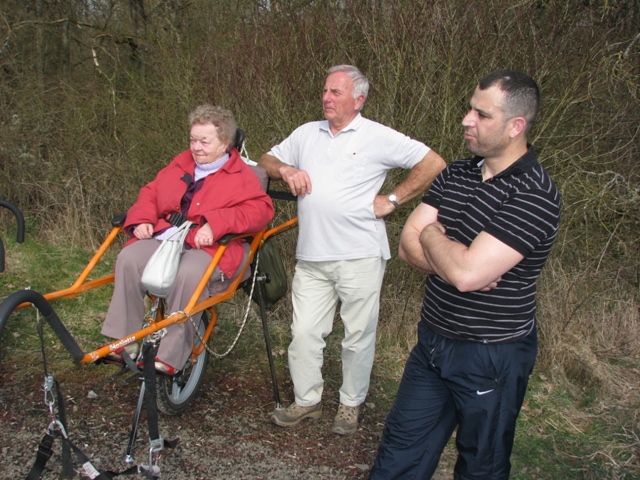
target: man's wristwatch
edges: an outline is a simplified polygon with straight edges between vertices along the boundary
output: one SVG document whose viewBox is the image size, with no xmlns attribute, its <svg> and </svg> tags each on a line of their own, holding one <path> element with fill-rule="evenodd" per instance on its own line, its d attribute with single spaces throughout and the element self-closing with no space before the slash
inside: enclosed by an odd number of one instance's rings
<svg viewBox="0 0 640 480">
<path fill-rule="evenodd" d="M 389 202 L 393 204 L 395 208 L 399 207 L 399 204 L 397 200 L 397 196 L 393 193 L 388 196 L 388 198 Z"/>
</svg>

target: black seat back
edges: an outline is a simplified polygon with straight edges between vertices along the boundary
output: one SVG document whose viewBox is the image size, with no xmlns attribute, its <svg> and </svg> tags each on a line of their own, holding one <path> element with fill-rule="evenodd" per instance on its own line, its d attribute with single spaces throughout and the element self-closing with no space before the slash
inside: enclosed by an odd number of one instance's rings
<svg viewBox="0 0 640 480">
<path fill-rule="evenodd" d="M 242 129 L 238 128 L 237 127 L 236 134 L 236 135 L 234 143 L 234 147 L 239 151 L 241 151 L 244 143 L 245 141 L 245 133 Z"/>
</svg>

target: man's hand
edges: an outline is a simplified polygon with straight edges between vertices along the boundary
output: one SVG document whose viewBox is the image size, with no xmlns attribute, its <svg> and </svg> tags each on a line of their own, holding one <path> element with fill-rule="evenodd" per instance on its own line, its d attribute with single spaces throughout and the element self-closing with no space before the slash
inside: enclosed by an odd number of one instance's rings
<svg viewBox="0 0 640 480">
<path fill-rule="evenodd" d="M 141 239 L 147 239 L 152 238 L 154 231 L 153 225 L 150 223 L 141 223 L 133 230 L 133 234 L 136 238 Z"/>
<path fill-rule="evenodd" d="M 283 164 L 280 169 L 280 173 L 281 177 L 288 185 L 292 194 L 295 196 L 305 197 L 304 196 L 311 193 L 311 181 L 306 171 L 298 169 L 289 165 Z"/>
<path fill-rule="evenodd" d="M 199 249 L 213 245 L 214 241 L 213 233 L 210 224 L 206 222 L 203 226 L 198 229 L 194 238 L 194 242 L 196 249 Z"/>
<path fill-rule="evenodd" d="M 433 228 L 440 232 L 442 235 L 446 235 L 446 229 L 444 225 L 437 221 L 435 221 L 431 223 L 427 225 L 426 225 L 421 234 L 421 239 L 425 232 L 428 232 L 428 229 Z"/>
<path fill-rule="evenodd" d="M 390 202 L 387 195 L 377 195 L 374 199 L 374 213 L 376 218 L 380 218 L 384 217 L 388 215 L 394 211 L 396 207 Z"/>
<path fill-rule="evenodd" d="M 486 292 L 487 292 L 497 287 L 502 278 L 503 277 L 498 277 L 498 278 L 489 283 L 488 285 L 483 288 L 479 289 L 479 291 Z"/>
<path fill-rule="evenodd" d="M 266 170 L 268 175 L 272 179 L 285 181 L 289 187 L 292 195 L 302 197 L 311 193 L 312 187 L 310 178 L 307 172 L 294 167 L 281 161 L 272 155 L 265 154 L 258 160 L 258 165 Z"/>
</svg>

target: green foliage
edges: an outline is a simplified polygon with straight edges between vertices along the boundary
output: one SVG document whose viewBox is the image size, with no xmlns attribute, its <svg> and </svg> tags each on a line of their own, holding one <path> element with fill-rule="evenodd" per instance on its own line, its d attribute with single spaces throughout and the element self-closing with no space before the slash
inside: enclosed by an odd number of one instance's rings
<svg viewBox="0 0 640 480">
<path fill-rule="evenodd" d="M 142 2 L 146 11 L 135 13 L 125 1 L 84 3 L 80 0 L 63 4 L 43 4 L 38 12 L 19 2 L 8 2 L 0 12 L 8 27 L 2 34 L 0 100 L 0 192 L 30 215 L 40 219 L 45 230 L 76 236 L 79 242 L 95 241 L 103 224 L 134 202 L 138 189 L 187 144 L 186 114 L 200 102 L 218 103 L 233 110 L 247 133 L 249 153 L 255 159 L 303 122 L 321 117 L 320 94 L 327 66 L 338 63 L 355 63 L 369 76 L 372 86 L 364 114 L 424 141 L 450 161 L 465 155 L 459 123 L 478 78 L 494 68 L 516 68 L 532 74 L 541 85 L 543 101 L 540 118 L 531 138 L 541 158 L 561 188 L 564 200 L 563 227 L 557 254 L 585 268 L 615 267 L 624 256 L 629 280 L 638 284 L 638 193 L 637 140 L 640 111 L 638 98 L 640 37 L 633 27 L 639 14 L 634 2 L 598 3 L 525 1 L 514 5 L 496 0 L 488 3 L 407 1 L 275 2 Z M 389 182 L 397 182 L 399 174 L 391 173 Z"/>
</svg>

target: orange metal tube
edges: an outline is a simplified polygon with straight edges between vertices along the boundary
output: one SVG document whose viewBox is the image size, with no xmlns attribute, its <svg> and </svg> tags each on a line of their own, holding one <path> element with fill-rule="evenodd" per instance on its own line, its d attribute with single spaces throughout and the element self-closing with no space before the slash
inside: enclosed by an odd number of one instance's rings
<svg viewBox="0 0 640 480">
<path fill-rule="evenodd" d="M 202 301 L 198 301 L 227 246 L 221 245 L 212 259 L 191 298 L 182 313 L 173 313 L 169 317 L 153 322 L 148 326 L 123 338 L 110 343 L 88 353 L 82 358 L 81 363 L 91 363 L 122 347 L 141 340 L 147 336 L 171 325 L 187 321 L 189 315 L 193 315 L 206 309 L 210 309 L 212 317 L 203 337 L 206 344 L 212 332 L 217 320 L 217 313 L 212 307 L 234 295 L 241 281 L 255 254 L 262 244 L 270 237 L 296 225 L 298 219 L 296 217 L 268 230 L 266 228 L 259 232 L 241 235 L 237 238 L 252 237 L 248 259 L 240 272 L 226 290 Z M 65 297 L 72 297 L 84 291 L 109 283 L 113 282 L 114 274 L 87 281 L 86 280 L 122 228 L 115 226 L 72 286 L 62 290 L 43 295 L 48 300 Z M 194 348 L 193 355 L 198 355 L 205 348 L 203 343 L 198 348 Z M 20 308 L 30 304 L 26 303 L 18 306 Z"/>
</svg>

